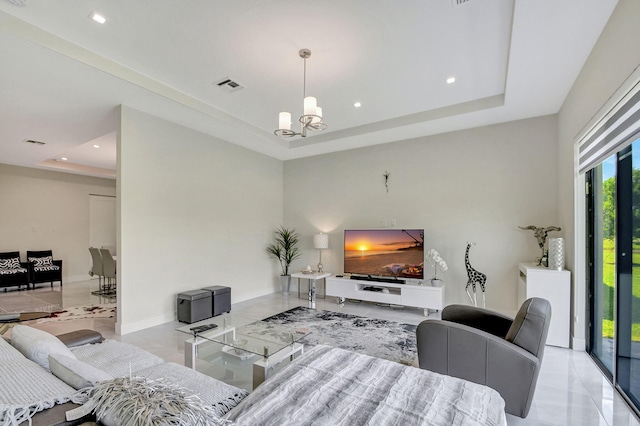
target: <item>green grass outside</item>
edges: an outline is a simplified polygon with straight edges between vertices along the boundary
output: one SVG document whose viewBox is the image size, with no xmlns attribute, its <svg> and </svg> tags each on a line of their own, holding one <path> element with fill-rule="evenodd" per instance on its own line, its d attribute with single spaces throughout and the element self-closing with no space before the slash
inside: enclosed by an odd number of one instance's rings
<svg viewBox="0 0 640 426">
<path fill-rule="evenodd" d="M 614 328 L 614 324 L 613 320 L 608 320 L 604 319 L 603 322 L 603 337 L 608 338 L 613 338 Z M 640 324 L 636 323 L 632 323 L 632 341 L 640 341 Z"/>
<path fill-rule="evenodd" d="M 604 338 L 613 338 L 614 332 L 614 323 L 613 319 L 615 295 L 614 291 L 615 277 L 615 248 L 613 239 L 605 239 L 603 242 L 603 255 L 602 304 L 603 312 L 602 333 Z M 633 243 L 633 277 L 632 292 L 633 296 L 632 307 L 632 341 L 640 341 L 640 242 Z"/>
</svg>

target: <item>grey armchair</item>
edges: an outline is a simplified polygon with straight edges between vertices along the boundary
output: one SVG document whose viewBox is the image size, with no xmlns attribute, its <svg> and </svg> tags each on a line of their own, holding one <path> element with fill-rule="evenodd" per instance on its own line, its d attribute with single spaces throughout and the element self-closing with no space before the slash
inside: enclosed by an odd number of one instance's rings
<svg viewBox="0 0 640 426">
<path fill-rule="evenodd" d="M 506 412 L 523 418 L 527 416 L 530 409 L 543 356 L 551 315 L 551 305 L 546 299 L 532 298 L 524 302 L 514 319 L 488 310 L 464 305 L 450 305 L 442 310 L 442 320 L 425 320 L 417 327 L 417 347 L 420 368 L 464 379 L 491 387 L 500 393 L 506 404 Z"/>
</svg>

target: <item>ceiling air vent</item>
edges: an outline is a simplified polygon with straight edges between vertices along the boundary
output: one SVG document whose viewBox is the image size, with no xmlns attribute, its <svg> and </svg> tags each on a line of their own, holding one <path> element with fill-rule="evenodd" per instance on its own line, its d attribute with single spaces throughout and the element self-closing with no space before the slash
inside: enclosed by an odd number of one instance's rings
<svg viewBox="0 0 640 426">
<path fill-rule="evenodd" d="M 239 90 L 245 87 L 241 84 L 227 77 L 226 77 L 215 83 L 218 87 L 228 92 L 234 92 Z"/>
<path fill-rule="evenodd" d="M 24 141 L 25 143 L 29 143 L 37 145 L 45 145 L 45 142 L 35 140 L 31 140 L 29 139 Z"/>
<path fill-rule="evenodd" d="M 11 0 L 9 1 L 15 5 L 23 7 L 27 5 L 28 0 Z"/>
<path fill-rule="evenodd" d="M 455 7 L 461 6 L 465 4 L 470 2 L 472 0 L 451 0 L 452 2 L 452 6 Z"/>
</svg>

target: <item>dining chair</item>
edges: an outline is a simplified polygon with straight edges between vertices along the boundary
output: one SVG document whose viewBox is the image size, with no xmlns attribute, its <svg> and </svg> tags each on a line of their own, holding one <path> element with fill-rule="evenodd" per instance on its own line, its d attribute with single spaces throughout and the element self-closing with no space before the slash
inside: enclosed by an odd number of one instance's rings
<svg viewBox="0 0 640 426">
<path fill-rule="evenodd" d="M 107 290 L 110 292 L 115 290 L 116 284 L 116 264 L 108 248 L 107 249 L 102 248 L 99 250 L 102 257 L 103 270 L 104 276 L 107 281 Z"/>
<path fill-rule="evenodd" d="M 103 285 L 104 274 L 103 261 L 99 249 L 92 247 L 88 248 L 92 258 L 92 267 L 90 271 L 90 275 L 97 275 L 99 279 L 99 292 L 105 291 Z"/>
</svg>

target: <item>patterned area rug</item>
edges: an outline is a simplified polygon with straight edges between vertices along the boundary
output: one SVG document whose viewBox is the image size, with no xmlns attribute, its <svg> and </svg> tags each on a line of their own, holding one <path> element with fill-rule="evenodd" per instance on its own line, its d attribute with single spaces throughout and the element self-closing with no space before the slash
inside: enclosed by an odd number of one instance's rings
<svg viewBox="0 0 640 426">
<path fill-rule="evenodd" d="M 99 305 L 84 307 L 73 307 L 57 311 L 51 312 L 50 316 L 46 318 L 35 320 L 36 323 L 42 323 L 56 321 L 74 320 L 78 319 L 95 318 L 108 318 L 116 316 L 116 304 L 107 304 L 103 305 Z"/>
<path fill-rule="evenodd" d="M 300 306 L 262 320 L 262 321 L 293 326 L 297 329 L 308 329 L 311 333 L 300 342 L 311 345 L 323 344 L 401 363 L 407 365 L 412 365 L 417 357 L 416 338 L 416 326 L 389 321 L 364 317 L 336 312 L 312 309 Z"/>
<path fill-rule="evenodd" d="M 116 316 L 116 304 L 109 304 L 105 305 L 100 305 L 85 307 L 73 307 L 62 310 L 55 311 L 51 311 L 47 317 L 38 319 L 28 320 L 20 322 L 12 322 L 0 323 L 0 336 L 8 334 L 14 325 L 21 324 L 27 325 L 45 323 L 57 321 L 100 318 L 110 318 Z M 41 311 L 47 313 L 47 311 Z"/>
</svg>

